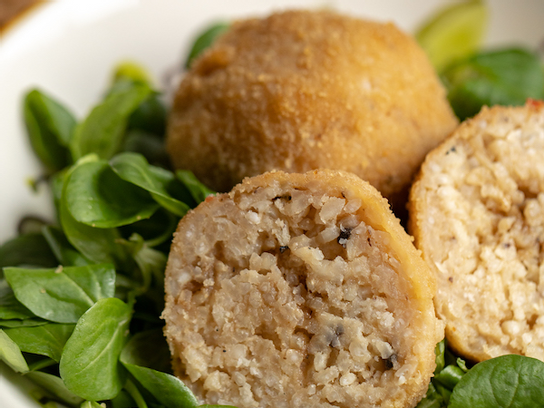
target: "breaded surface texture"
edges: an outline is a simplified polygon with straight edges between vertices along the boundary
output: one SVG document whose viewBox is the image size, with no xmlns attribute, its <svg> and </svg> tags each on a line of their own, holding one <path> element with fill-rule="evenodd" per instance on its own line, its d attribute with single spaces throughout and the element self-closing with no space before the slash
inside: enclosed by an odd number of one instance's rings
<svg viewBox="0 0 544 408">
<path fill-rule="evenodd" d="M 503 107 L 485 108 L 473 119 L 463 123 L 450 139 L 427 156 L 418 180 L 413 186 L 410 199 L 410 228 L 425 259 L 437 276 L 438 292 L 435 301 L 438 315 L 446 322 L 446 335 L 451 346 L 464 356 L 479 361 L 511 353 L 524 355 L 544 360 L 544 109 L 541 103 L 530 102 L 524 107 Z"/>
<path fill-rule="evenodd" d="M 390 23 L 384 24 L 344 16 L 328 11 L 290 11 L 272 15 L 267 18 L 239 21 L 196 61 L 180 85 L 169 121 L 167 146 L 175 167 L 191 169 L 201 180 L 218 191 L 227 191 L 247 176 L 253 176 L 275 169 L 291 172 L 302 172 L 319 168 L 328 168 L 349 171 L 368 181 L 389 198 L 409 184 L 427 152 L 439 144 L 456 126 L 457 122 L 445 97 L 445 92 L 426 56 L 414 40 Z"/>
<path fill-rule="evenodd" d="M 175 372 L 206 404 L 233 404 L 240 408 L 275 407 L 414 407 L 425 393 L 435 366 L 434 346 L 443 338 L 443 327 L 435 315 L 432 299 L 435 289 L 432 274 L 397 219 L 391 213 L 387 202 L 372 186 L 351 174 L 327 170 L 298 174 L 273 172 L 245 180 L 230 192 L 207 200 L 182 219 L 176 232 L 166 271 L 165 333 L 172 352 Z"/>
</svg>

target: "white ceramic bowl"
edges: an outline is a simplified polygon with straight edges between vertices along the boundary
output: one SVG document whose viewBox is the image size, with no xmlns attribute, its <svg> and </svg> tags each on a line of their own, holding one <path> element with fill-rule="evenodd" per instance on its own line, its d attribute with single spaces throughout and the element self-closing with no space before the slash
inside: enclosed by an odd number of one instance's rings
<svg viewBox="0 0 544 408">
<path fill-rule="evenodd" d="M 15 235 L 18 218 L 29 213 L 49 217 L 53 211 L 47 191 L 32 192 L 26 181 L 41 174 L 39 164 L 31 152 L 22 121 L 22 99 L 25 92 L 32 87 L 40 87 L 66 104 L 80 119 L 98 99 L 107 85 L 112 68 L 120 60 L 135 60 L 146 66 L 159 82 L 167 70 L 181 63 L 189 48 L 196 32 L 214 21 L 231 19 L 251 15 L 262 15 L 274 10 L 297 7 L 302 8 L 329 7 L 352 15 L 396 22 L 405 31 L 412 32 L 423 19 L 439 6 L 452 1 L 424 0 L 230 0 L 58 0 L 47 2 L 35 9 L 0 39 L 0 244 Z M 495 0 L 490 3 L 492 13 L 486 45 L 522 44 L 535 48 L 544 38 L 544 3 L 540 0 Z M 0 407 L 5 408 L 25 408 L 38 405 L 28 396 L 33 386 L 16 375 L 4 365 L 0 365 Z"/>
</svg>

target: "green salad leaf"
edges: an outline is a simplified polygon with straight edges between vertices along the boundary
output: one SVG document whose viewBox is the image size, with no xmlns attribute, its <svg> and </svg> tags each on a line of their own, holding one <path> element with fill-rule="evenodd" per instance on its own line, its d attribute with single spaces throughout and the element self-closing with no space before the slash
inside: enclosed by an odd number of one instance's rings
<svg viewBox="0 0 544 408">
<path fill-rule="evenodd" d="M 113 398 L 118 394 L 124 385 L 125 375 L 119 363 L 119 356 L 127 338 L 129 324 L 132 313 L 132 307 L 116 298 L 101 299 L 86 312 L 77 323 L 73 333 L 66 343 L 60 362 L 60 375 L 69 390 L 85 399 L 95 401 L 105 400 Z"/>
<path fill-rule="evenodd" d="M 43 228 L 42 233 L 58 261 L 60 265 L 69 266 L 83 266 L 91 264 L 92 262 L 81 254 L 71 245 L 63 231 L 59 228 L 51 225 Z"/>
<path fill-rule="evenodd" d="M 435 359 L 436 367 L 425 397 L 418 403 L 417 408 L 432 408 L 447 407 L 453 390 L 467 370 L 464 360 L 455 357 L 447 348 L 445 339 L 436 345 L 435 352 L 436 357 Z"/>
<path fill-rule="evenodd" d="M 27 233 L 16 237 L 4 243 L 0 248 L 0 279 L 3 275 L 2 268 L 8 266 L 43 267 L 53 267 L 58 265 L 57 259 L 52 251 L 43 235 L 39 233 Z"/>
<path fill-rule="evenodd" d="M 78 221 L 74 217 L 68 208 L 67 196 L 68 196 L 67 190 L 73 171 L 79 166 L 83 165 L 88 161 L 98 160 L 91 156 L 87 156 L 75 165 L 64 175 L 63 187 L 59 204 L 59 215 L 61 226 L 70 244 L 85 257 L 94 262 L 99 263 L 112 263 L 117 266 L 123 266 L 127 261 L 127 255 L 125 250 L 120 243 L 121 236 L 118 230 L 110 228 L 95 228 Z"/>
<path fill-rule="evenodd" d="M 462 369 L 455 365 L 448 365 L 442 370 L 437 374 L 435 375 L 434 380 L 438 382 L 448 389 L 453 389 L 456 385 L 461 379 L 465 373 Z"/>
<path fill-rule="evenodd" d="M 148 247 L 158 247 L 164 253 L 166 253 L 170 243 L 168 242 L 171 238 L 176 228 L 179 221 L 179 217 L 163 208 L 161 208 L 148 219 L 145 219 L 120 228 L 121 232 L 125 236 L 131 237 L 136 235 L 142 237 Z"/>
<path fill-rule="evenodd" d="M 171 373 L 171 360 L 170 351 L 161 327 L 143 331 L 141 331 L 132 336 L 128 343 L 124 347 L 120 358 L 122 362 L 149 368 L 167 373 Z M 154 353 L 150 355 L 149 350 L 154 349 Z"/>
<path fill-rule="evenodd" d="M 496 105 L 523 105 L 528 98 L 540 99 L 544 98 L 544 78 L 540 58 L 536 53 L 520 48 L 511 48 L 477 53 L 456 62 L 443 71 L 442 76 L 448 90 L 448 98 L 457 116 L 462 120 L 478 113 L 483 105 L 491 106 Z"/>
<path fill-rule="evenodd" d="M 218 37 L 222 34 L 230 27 L 229 23 L 222 22 L 218 22 L 210 26 L 203 31 L 195 40 L 187 58 L 185 65 L 186 68 L 190 68 L 191 65 L 196 58 L 206 49 L 213 44 Z"/>
<path fill-rule="evenodd" d="M 50 323 L 48 324 L 31 327 L 22 327 L 7 329 L 3 331 L 17 344 L 21 351 L 31 353 L 47 356 L 59 363 L 65 343 L 72 333 L 75 326 L 72 324 L 64 324 Z"/>
<path fill-rule="evenodd" d="M 110 162 L 113 169 L 122 179 L 148 191 L 154 199 L 159 204 L 169 211 L 179 216 L 183 216 L 190 208 L 186 203 L 175 198 L 170 194 L 169 190 L 175 186 L 175 177 L 170 171 L 154 166 L 150 165 L 142 155 L 126 152 L 115 156 Z"/>
<path fill-rule="evenodd" d="M 129 341 L 121 353 L 120 360 L 125 367 L 138 382 L 142 386 L 161 404 L 167 407 L 176 406 L 181 406 L 189 408 L 198 406 L 198 402 L 190 390 L 178 379 L 167 372 L 159 371 L 160 370 L 169 370 L 169 351 L 164 336 L 161 331 L 156 329 L 137 334 Z M 158 350 L 153 358 L 149 358 L 149 350 L 150 346 Z"/>
<path fill-rule="evenodd" d="M 25 373 L 29 371 L 29 368 L 19 348 L 15 342 L 0 328 L 0 360 L 5 363 L 15 371 L 21 373 Z"/>
<path fill-rule="evenodd" d="M 71 139 L 72 139 L 76 122 L 74 116 L 62 105 L 50 97 L 40 90 L 34 89 L 27 94 L 24 101 L 24 117 L 31 144 L 36 154 L 44 164 L 51 171 L 60 170 L 71 162 L 70 152 L 68 148 Z"/>
<path fill-rule="evenodd" d="M 182 406 L 188 408 L 193 408 L 198 406 L 198 401 L 187 386 L 180 380 L 172 375 L 148 368 L 124 362 L 122 358 L 123 365 L 156 400 L 161 404 L 167 407 L 178 406 Z"/>
<path fill-rule="evenodd" d="M 123 151 L 137 153 L 143 155 L 150 164 L 164 168 L 170 168 L 171 166 L 169 157 L 167 153 L 163 137 L 138 129 L 129 129 L 126 136 L 123 147 Z"/>
<path fill-rule="evenodd" d="M 449 406 L 451 408 L 463 408 L 467 407 L 476 408 L 517 408 L 540 407 L 544 406 L 544 362 L 533 358 L 516 355 L 505 355 L 476 364 L 471 370 L 466 373 L 453 390 Z"/>
<path fill-rule="evenodd" d="M 138 130 L 158 137 L 163 138 L 166 132 L 167 112 L 165 105 L 161 100 L 161 95 L 157 92 L 151 92 L 146 99 L 143 100 L 130 116 L 128 122 L 128 128 L 131 130 Z"/>
<path fill-rule="evenodd" d="M 114 229 L 103 229 L 95 228 L 79 222 L 74 218 L 68 210 L 66 204 L 63 199 L 60 208 L 60 218 L 63 229 L 70 244 L 80 252 L 82 256 L 96 263 L 113 263 L 117 266 L 121 265 L 125 262 L 126 256 L 123 249 L 119 243 L 121 237 L 118 231 Z"/>
<path fill-rule="evenodd" d="M 149 218 L 159 207 L 146 191 L 122 179 L 116 174 L 107 161 L 100 160 L 81 164 L 74 169 L 67 182 L 65 200 L 68 210 L 76 221 L 96 228 L 112 228 L 132 223 L 139 220 Z"/>
<path fill-rule="evenodd" d="M 4 279 L 0 283 L 0 319 L 4 320 L 21 319 L 28 319 L 36 316 L 27 308 L 20 302 L 17 300 L 11 288 Z"/>
<path fill-rule="evenodd" d="M 183 182 L 185 186 L 189 189 L 191 195 L 197 204 L 205 200 L 209 196 L 216 194 L 216 192 L 210 189 L 200 182 L 192 172 L 188 170 L 177 170 L 175 174 L 177 178 Z"/>
<path fill-rule="evenodd" d="M 115 271 L 109 263 L 77 267 L 59 267 L 55 269 L 38 269 L 4 268 L 6 279 L 12 288 L 16 298 L 35 315 L 47 320 L 62 323 L 76 323 L 83 314 L 100 299 L 114 296 Z"/>
<path fill-rule="evenodd" d="M 89 115 L 76 129 L 70 144 L 70 148 L 73 158 L 77 160 L 90 153 L 96 154 L 103 159 L 109 159 L 120 150 L 129 117 L 139 105 L 151 92 L 149 84 L 127 80 L 119 80 L 114 86 L 103 102 L 94 108 Z"/>
</svg>

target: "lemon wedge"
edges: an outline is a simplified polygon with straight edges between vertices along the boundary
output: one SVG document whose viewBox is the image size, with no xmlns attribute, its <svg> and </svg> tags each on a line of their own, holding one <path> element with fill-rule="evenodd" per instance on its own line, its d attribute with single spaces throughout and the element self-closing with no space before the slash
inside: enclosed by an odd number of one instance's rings
<svg viewBox="0 0 544 408">
<path fill-rule="evenodd" d="M 415 35 L 416 39 L 426 52 L 438 72 L 442 70 L 452 62 L 468 55 L 478 50 L 482 42 L 487 27 L 489 12 L 487 5 L 481 0 L 470 0 L 448 6 L 440 10 L 425 21 Z"/>
</svg>

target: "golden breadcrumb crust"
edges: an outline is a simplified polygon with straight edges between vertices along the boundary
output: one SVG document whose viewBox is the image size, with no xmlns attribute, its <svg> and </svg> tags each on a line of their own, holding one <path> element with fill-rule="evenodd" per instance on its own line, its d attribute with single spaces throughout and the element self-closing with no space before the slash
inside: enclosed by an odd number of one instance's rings
<svg viewBox="0 0 544 408">
<path fill-rule="evenodd" d="M 175 167 L 191 169 L 202 181 L 218 191 L 227 191 L 247 176 L 254 176 L 273 169 L 296 173 L 318 168 L 331 168 L 352 172 L 369 182 L 389 198 L 407 186 L 427 153 L 446 137 L 456 127 L 457 122 L 446 99 L 444 90 L 426 56 L 414 40 L 390 23 L 385 24 L 344 16 L 328 11 L 289 11 L 271 15 L 267 18 L 239 21 L 196 61 L 181 83 L 174 102 L 168 129 L 167 147 Z"/>
</svg>

